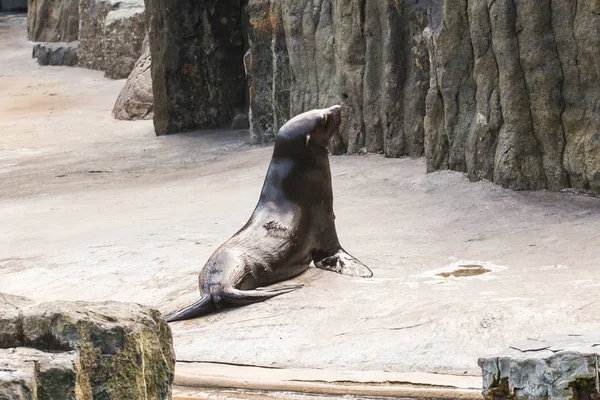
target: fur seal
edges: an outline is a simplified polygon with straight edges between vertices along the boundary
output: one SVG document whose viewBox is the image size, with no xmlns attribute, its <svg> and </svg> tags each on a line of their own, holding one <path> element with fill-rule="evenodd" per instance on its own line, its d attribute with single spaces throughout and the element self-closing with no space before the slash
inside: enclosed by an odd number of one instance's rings
<svg viewBox="0 0 600 400">
<path fill-rule="evenodd" d="M 277 134 L 272 157 L 257 206 L 249 220 L 238 232 L 216 250 L 204 266 L 199 276 L 201 298 L 194 304 L 165 316 L 168 322 L 190 319 L 210 313 L 224 307 L 235 307 L 263 301 L 273 297 L 299 289 L 304 285 L 284 285 L 268 286 L 297 276 L 305 271 L 313 260 L 315 267 L 351 276 L 372 277 L 370 269 L 343 249 L 339 242 L 334 222 L 332 181 L 327 146 L 334 135 L 339 135 L 339 126 L 341 118 L 341 107 L 337 105 L 325 109 L 313 110 L 296 116 L 283 125 Z"/>
</svg>

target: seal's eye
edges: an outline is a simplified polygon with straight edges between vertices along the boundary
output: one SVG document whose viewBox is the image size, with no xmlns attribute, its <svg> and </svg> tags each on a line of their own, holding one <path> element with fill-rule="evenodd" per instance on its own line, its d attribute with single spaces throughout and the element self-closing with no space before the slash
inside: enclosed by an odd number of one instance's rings
<svg viewBox="0 0 600 400">
<path fill-rule="evenodd" d="M 326 125 L 328 120 L 328 118 L 327 114 L 324 114 L 321 119 L 320 124 L 321 125 Z"/>
</svg>

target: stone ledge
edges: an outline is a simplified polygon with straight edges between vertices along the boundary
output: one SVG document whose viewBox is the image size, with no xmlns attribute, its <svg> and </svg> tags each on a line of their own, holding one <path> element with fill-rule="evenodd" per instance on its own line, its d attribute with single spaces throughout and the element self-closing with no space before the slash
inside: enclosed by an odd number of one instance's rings
<svg viewBox="0 0 600 400">
<path fill-rule="evenodd" d="M 78 56 L 79 42 L 75 41 L 74 42 L 64 43 L 40 43 L 35 45 L 32 52 L 32 57 L 36 59 L 39 65 L 44 66 L 76 66 L 78 62 Z"/>
<path fill-rule="evenodd" d="M 479 358 L 478 362 L 483 371 L 483 394 L 486 399 L 525 399 L 530 400 L 541 399 L 565 400 L 586 398 L 596 399 L 600 396 L 599 383 L 598 355 L 600 351 L 600 333 L 576 335 L 550 336 L 544 338 L 528 339 L 512 346 L 497 356 Z"/>
</svg>

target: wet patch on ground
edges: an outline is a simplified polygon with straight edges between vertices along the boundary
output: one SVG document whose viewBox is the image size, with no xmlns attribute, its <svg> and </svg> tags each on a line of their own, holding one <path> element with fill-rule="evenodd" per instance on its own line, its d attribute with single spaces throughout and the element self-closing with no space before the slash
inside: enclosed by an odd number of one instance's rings
<svg viewBox="0 0 600 400">
<path fill-rule="evenodd" d="M 451 276 L 457 278 L 468 277 L 480 275 L 492 272 L 492 270 L 484 267 L 482 265 L 474 264 L 470 264 L 466 265 L 459 265 L 459 268 L 453 271 L 449 272 L 443 272 L 436 275 L 442 277 L 447 278 Z"/>
</svg>

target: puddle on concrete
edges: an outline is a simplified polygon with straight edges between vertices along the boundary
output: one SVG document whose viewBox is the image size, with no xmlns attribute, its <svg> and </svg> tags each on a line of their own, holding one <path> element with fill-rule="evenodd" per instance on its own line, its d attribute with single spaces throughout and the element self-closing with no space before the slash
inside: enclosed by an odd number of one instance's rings
<svg viewBox="0 0 600 400">
<path fill-rule="evenodd" d="M 492 272 L 492 270 L 484 267 L 484 266 L 476 264 L 469 264 L 465 265 L 458 265 L 456 270 L 448 272 L 442 272 L 435 275 L 447 278 L 451 276 L 457 278 L 468 277 L 480 275 Z"/>
<path fill-rule="evenodd" d="M 422 283 L 444 285 L 456 285 L 459 281 L 470 280 L 489 280 L 498 279 L 496 272 L 508 269 L 504 266 L 496 265 L 486 261 L 476 260 L 460 260 L 452 263 L 444 267 L 432 270 L 426 271 L 415 277 L 428 279 Z"/>
</svg>

